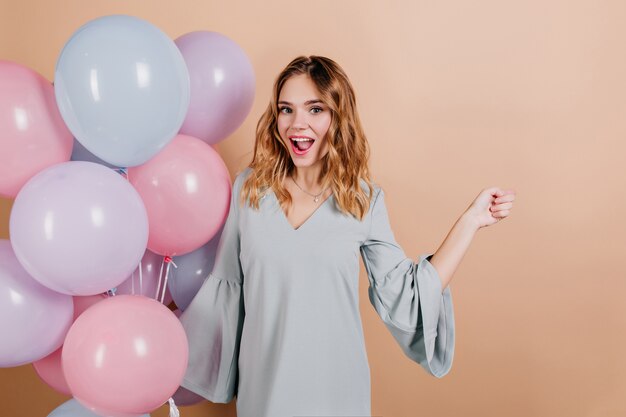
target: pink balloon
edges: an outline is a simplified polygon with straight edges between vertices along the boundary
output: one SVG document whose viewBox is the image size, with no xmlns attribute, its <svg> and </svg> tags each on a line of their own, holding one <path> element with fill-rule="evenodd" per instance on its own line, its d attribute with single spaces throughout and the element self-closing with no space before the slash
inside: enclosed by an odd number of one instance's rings
<svg viewBox="0 0 626 417">
<path fill-rule="evenodd" d="M 235 131 L 248 115 L 253 103 L 255 91 L 255 75 L 251 62 L 238 44 L 229 38 L 217 32 L 197 31 L 183 35 L 174 41 L 184 58 L 189 73 L 191 89 L 190 102 L 180 133 L 196 137 L 210 144 L 214 144 L 224 139 Z"/>
<path fill-rule="evenodd" d="M 160 302 L 167 264 L 164 264 L 164 257 L 147 250 L 146 250 L 140 264 L 130 277 L 116 288 L 116 295 L 141 295 L 155 299 Z M 165 292 L 165 296 L 163 304 L 167 306 L 172 302 L 172 297 L 170 293 L 168 284 Z M 161 290 L 157 294 L 157 290 L 159 285 L 159 275 L 162 271 L 162 277 L 160 285 Z"/>
<path fill-rule="evenodd" d="M 105 294 L 98 294 L 91 296 L 77 296 L 73 297 L 74 309 L 74 321 L 81 315 L 89 308 L 95 304 L 108 298 Z"/>
<path fill-rule="evenodd" d="M 51 291 L 30 277 L 18 261 L 8 240 L 0 240 L 0 367 L 13 367 L 29 363 L 40 359 L 48 355 L 61 346 L 72 321 L 73 307 L 71 297 Z"/>
<path fill-rule="evenodd" d="M 26 181 L 38 172 L 51 165 L 69 160 L 72 151 L 73 137 L 62 119 L 55 100 L 54 89 L 50 82 L 31 69 L 9 61 L 0 60 L 0 196 L 14 198 Z"/>
<path fill-rule="evenodd" d="M 50 387 L 63 394 L 71 396 L 72 394 L 63 374 L 61 358 L 62 351 L 62 347 L 51 354 L 44 358 L 34 362 L 32 364 L 38 376 Z M 103 295 L 93 295 L 95 296 L 73 297 L 74 312 L 73 321 L 85 311 L 90 306 L 107 298 Z"/>
<path fill-rule="evenodd" d="M 129 180 L 141 196 L 146 207 L 150 227 L 148 248 L 158 254 L 172 256 L 188 253 L 202 246 L 216 234 L 225 220 L 229 208 L 231 188 L 231 181 L 227 168 L 219 155 L 213 148 L 197 138 L 178 134 L 166 148 L 145 164 L 129 169 L 128 174 Z"/>
<path fill-rule="evenodd" d="M 67 335 L 62 354 L 63 369 L 69 386 L 75 398 L 90 410 L 98 414 L 116 417 L 138 416 L 156 409 L 169 399 L 180 385 L 186 370 L 188 359 L 188 345 L 183 327 L 174 314 L 159 302 L 142 296 L 121 295 L 109 298 L 91 307 L 76 320 Z"/>
<path fill-rule="evenodd" d="M 61 360 L 62 346 L 51 354 L 42 359 L 39 360 L 32 363 L 34 370 L 41 380 L 56 391 L 62 394 L 72 396 L 69 386 L 68 386 L 63 373 Z"/>
<path fill-rule="evenodd" d="M 32 276 L 42 284 L 58 292 L 73 295 L 91 295 L 104 292 L 122 283 L 137 266 L 145 250 L 148 237 L 148 227 L 146 210 L 140 197 L 132 186 L 121 176 L 110 169 L 96 163 L 76 161 L 54 165 L 37 174 L 21 189 L 15 200 L 10 217 L 10 228 L 11 242 L 19 261 Z"/>
</svg>

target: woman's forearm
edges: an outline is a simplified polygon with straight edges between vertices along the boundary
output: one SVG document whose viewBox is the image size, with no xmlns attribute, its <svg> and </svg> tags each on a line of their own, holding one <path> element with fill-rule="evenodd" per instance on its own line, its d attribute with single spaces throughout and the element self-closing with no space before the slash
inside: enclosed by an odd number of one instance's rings
<svg viewBox="0 0 626 417">
<path fill-rule="evenodd" d="M 447 287 L 454 273 L 470 245 L 475 234 L 480 227 L 474 218 L 466 212 L 458 219 L 444 240 L 439 248 L 433 255 L 430 260 L 431 264 L 435 267 L 442 281 L 442 291 Z"/>
</svg>

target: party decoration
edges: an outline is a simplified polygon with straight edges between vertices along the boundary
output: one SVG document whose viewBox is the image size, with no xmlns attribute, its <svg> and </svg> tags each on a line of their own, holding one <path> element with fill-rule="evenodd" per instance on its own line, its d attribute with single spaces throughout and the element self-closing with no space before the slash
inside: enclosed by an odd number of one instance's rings
<svg viewBox="0 0 626 417">
<path fill-rule="evenodd" d="M 56 391 L 62 394 L 70 396 L 72 395 L 69 387 L 66 382 L 62 369 L 61 358 L 62 346 L 49 355 L 32 363 L 34 370 L 41 380 Z"/>
<path fill-rule="evenodd" d="M 178 406 L 188 406 L 195 405 L 201 402 L 206 401 L 206 399 L 195 393 L 181 386 L 175 393 L 172 398 Z"/>
<path fill-rule="evenodd" d="M 104 292 L 118 285 L 126 279 L 137 266 L 145 250 L 148 238 L 148 225 L 146 211 L 140 197 L 130 184 L 120 175 L 104 166 L 89 162 L 73 161 L 55 165 L 39 173 L 24 186 L 16 198 L 11 212 L 10 223 L 11 242 L 18 260 L 31 275 L 42 284 L 58 292 L 71 295 L 91 295 Z"/>
<path fill-rule="evenodd" d="M 11 367 L 23 365 L 40 359 L 48 355 L 62 345 L 65 336 L 72 322 L 73 307 L 71 297 L 51 291 L 30 277 L 18 261 L 8 240 L 0 240 L 0 335 L 2 341 L 0 345 L 0 367 Z"/>
<path fill-rule="evenodd" d="M 116 295 L 121 295 L 125 294 L 134 295 L 141 295 L 161 301 L 160 300 L 164 283 L 164 274 L 166 269 L 164 263 L 164 257 L 147 250 L 146 250 L 140 264 L 130 277 L 117 287 L 115 291 Z M 168 285 L 165 291 L 164 305 L 170 304 L 172 300 Z"/>
<path fill-rule="evenodd" d="M 147 210 L 150 227 L 148 248 L 158 254 L 172 256 L 188 253 L 202 246 L 215 235 L 224 222 L 228 212 L 230 202 L 231 184 L 229 173 L 219 154 L 210 146 L 197 138 L 179 134 L 165 149 L 146 164 L 129 169 L 128 174 L 129 180 L 142 197 Z"/>
<path fill-rule="evenodd" d="M 31 69 L 9 61 L 0 60 L 0 197 L 14 198 L 27 180 L 41 170 L 57 163 L 69 161 L 72 147 L 72 135 L 65 125 L 57 107 L 54 96 L 54 90 L 50 82 Z"/>
<path fill-rule="evenodd" d="M 168 287 L 177 307 L 183 311 L 187 308 L 199 290 L 205 280 L 213 268 L 218 245 L 223 227 L 222 227 L 210 241 L 198 249 L 185 255 L 174 257 L 177 268 L 171 269 L 169 283 Z"/>
<path fill-rule="evenodd" d="M 63 374 L 61 359 L 62 347 L 46 357 L 37 361 L 32 364 L 38 376 L 48 385 L 60 393 L 71 396 L 72 394 Z M 96 303 L 105 299 L 106 295 L 100 295 L 77 297 L 73 297 L 74 313 L 72 322 L 84 312 L 87 308 Z"/>
<path fill-rule="evenodd" d="M 210 144 L 214 144 L 224 139 L 236 130 L 246 118 L 253 104 L 255 89 L 255 76 L 251 62 L 237 43 L 220 33 L 207 31 L 196 31 L 184 35 L 174 40 L 184 58 L 189 72 L 191 87 L 191 94 L 189 108 L 180 133 L 196 137 Z"/>
<path fill-rule="evenodd" d="M 179 130 L 185 117 L 189 103 L 189 76 L 182 56 L 173 41 L 158 28 L 146 21 L 132 16 L 112 15 L 92 20 L 77 30 L 63 48 L 57 62 L 54 85 L 58 106 L 65 122 L 78 141 L 90 152 L 99 158 L 115 166 L 126 167 L 140 165 L 150 159 L 171 141 Z"/>
<path fill-rule="evenodd" d="M 182 381 L 188 362 L 188 345 L 183 327 L 174 314 L 159 302 L 143 296 L 119 295 L 107 299 L 91 307 L 76 320 L 67 335 L 62 354 L 63 369 L 69 386 L 75 398 L 92 411 L 98 414 L 117 417 L 147 413 L 159 407 L 171 397 Z"/>
</svg>

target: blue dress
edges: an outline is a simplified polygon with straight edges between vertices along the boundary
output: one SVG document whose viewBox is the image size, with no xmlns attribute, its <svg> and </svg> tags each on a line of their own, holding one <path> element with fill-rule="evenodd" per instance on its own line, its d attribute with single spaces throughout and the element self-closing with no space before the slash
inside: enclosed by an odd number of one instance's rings
<svg viewBox="0 0 626 417">
<path fill-rule="evenodd" d="M 352 416 L 370 416 L 370 373 L 364 341 L 358 301 L 359 255 L 363 259 L 369 282 L 369 298 L 376 311 L 407 356 L 437 378 L 444 376 L 451 367 L 454 350 L 454 318 L 450 288 L 443 290 L 438 273 L 429 261 L 432 254 L 421 255 L 417 263 L 407 257 L 395 240 L 389 222 L 382 189 L 376 186 L 369 211 L 362 221 L 340 212 L 335 206 L 332 194 L 297 230 L 290 225 L 274 193 L 270 190 L 262 197 L 259 211 L 239 202 L 240 188 L 252 169 L 248 168 L 237 176 L 233 188 L 230 210 L 219 244 L 214 268 L 181 319 L 189 340 L 189 366 L 182 386 L 214 402 L 227 403 L 236 395 L 238 417 Z"/>
</svg>

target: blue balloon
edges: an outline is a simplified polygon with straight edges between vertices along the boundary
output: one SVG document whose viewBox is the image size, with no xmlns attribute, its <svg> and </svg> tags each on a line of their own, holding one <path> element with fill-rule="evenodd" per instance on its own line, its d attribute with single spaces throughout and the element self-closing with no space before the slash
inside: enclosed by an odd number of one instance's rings
<svg viewBox="0 0 626 417">
<path fill-rule="evenodd" d="M 70 400 L 62 404 L 50 413 L 47 417 L 101 417 L 101 416 L 92 412 L 82 405 L 75 399 L 70 399 Z M 145 414 L 140 417 L 150 417 L 150 414 Z"/>
<path fill-rule="evenodd" d="M 165 147 L 177 134 L 186 116 L 190 98 L 190 79 L 184 59 L 173 41 L 157 27 L 139 18 L 122 15 L 113 15 L 92 20 L 77 30 L 63 48 L 56 65 L 54 88 L 60 113 L 73 135 L 90 153 L 114 166 L 129 167 L 143 164 Z"/>
<path fill-rule="evenodd" d="M 223 224 L 220 229 L 210 241 L 195 251 L 179 256 L 172 257 L 177 267 L 170 269 L 170 275 L 168 279 L 168 287 L 173 300 L 178 308 L 183 311 L 187 308 L 195 296 L 198 292 L 204 281 L 212 270 L 214 265 L 218 245 L 223 229 Z"/>
</svg>

